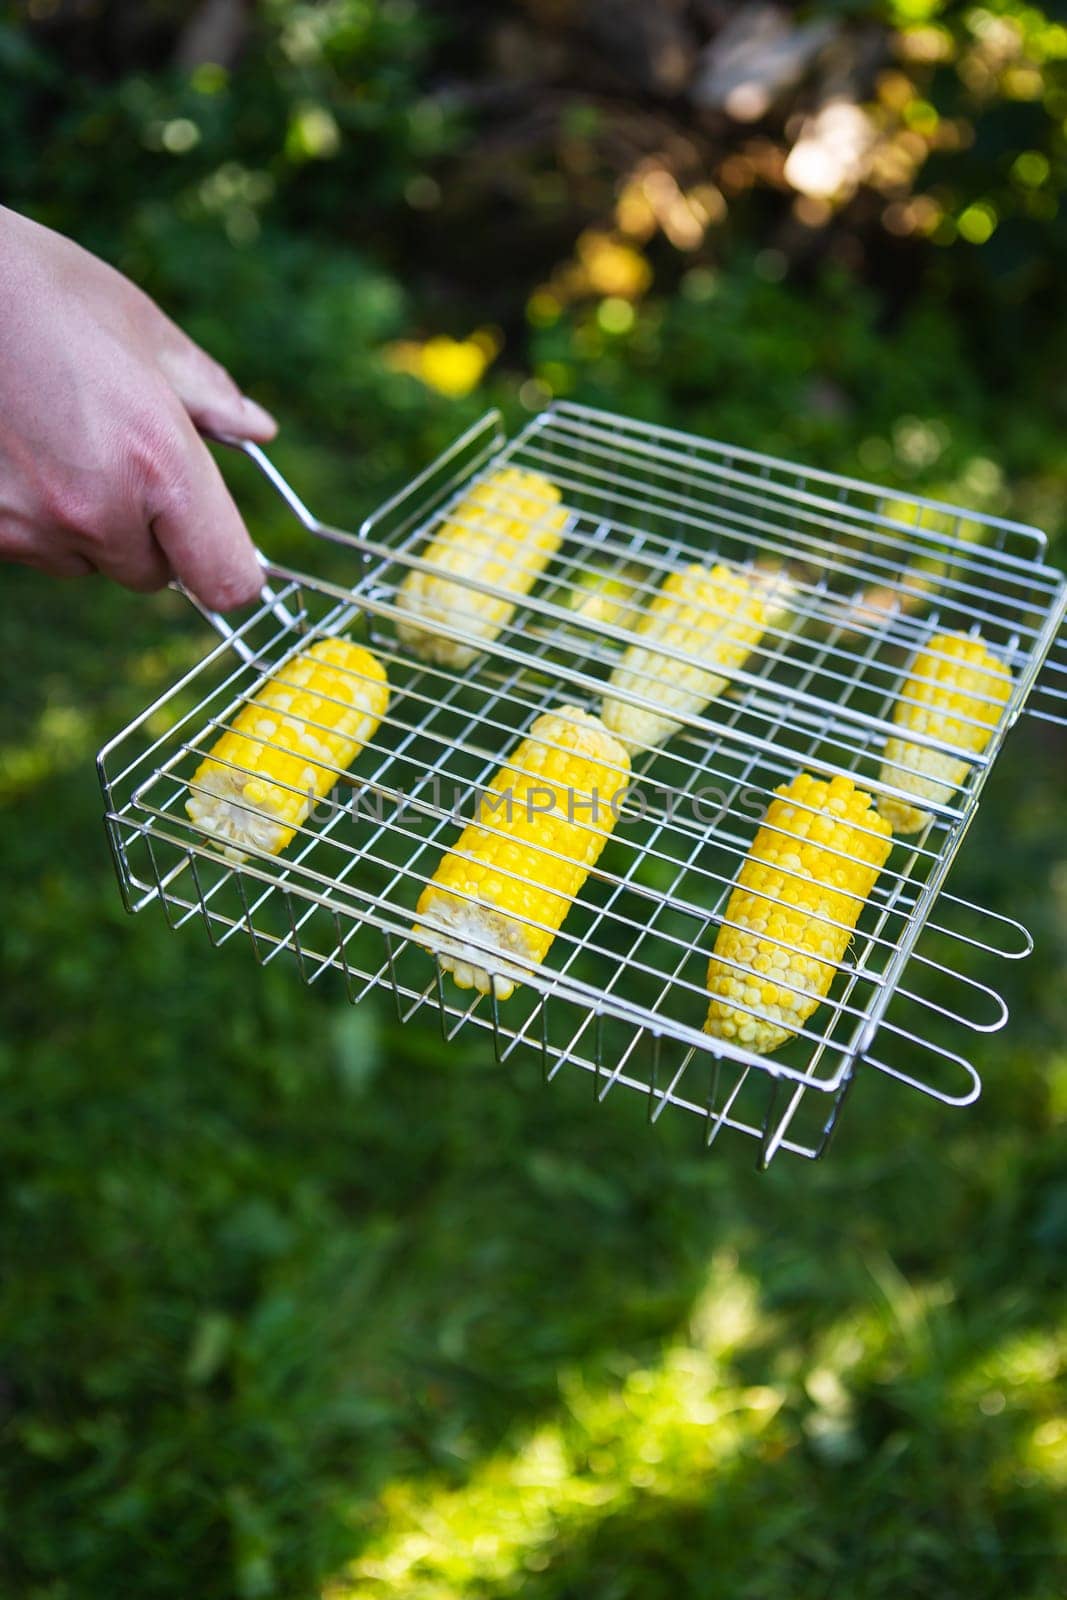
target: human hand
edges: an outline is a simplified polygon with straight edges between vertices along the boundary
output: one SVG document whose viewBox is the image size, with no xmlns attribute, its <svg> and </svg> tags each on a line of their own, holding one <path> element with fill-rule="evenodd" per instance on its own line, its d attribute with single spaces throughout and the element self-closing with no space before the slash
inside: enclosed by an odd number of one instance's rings
<svg viewBox="0 0 1067 1600">
<path fill-rule="evenodd" d="M 98 571 L 134 590 L 151 591 L 177 577 L 207 606 L 223 610 L 254 599 L 264 579 L 248 533 L 197 428 L 262 442 L 273 437 L 277 426 L 266 411 L 243 396 L 231 377 L 125 277 L 67 239 L 0 206 L 0 556 L 64 578 Z"/>
</svg>

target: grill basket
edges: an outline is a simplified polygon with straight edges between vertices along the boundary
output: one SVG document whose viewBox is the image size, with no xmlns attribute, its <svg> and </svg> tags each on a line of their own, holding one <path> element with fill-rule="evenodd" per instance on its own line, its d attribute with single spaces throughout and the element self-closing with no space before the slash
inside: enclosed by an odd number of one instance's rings
<svg viewBox="0 0 1067 1600">
<path fill-rule="evenodd" d="M 1054 645 L 1066 605 L 1064 576 L 1044 563 L 1045 539 L 1037 530 L 565 403 L 539 414 L 510 442 L 493 412 L 351 535 L 317 520 L 257 446 L 243 445 L 311 535 L 346 547 L 343 584 L 267 562 L 262 604 L 236 627 L 207 612 L 220 642 L 99 753 L 107 828 L 125 904 L 132 913 L 158 903 L 174 928 L 201 921 L 216 946 L 247 935 L 261 965 L 289 951 L 306 983 L 338 970 L 353 1004 L 378 987 L 388 991 L 401 1021 L 435 1012 L 446 1041 L 472 1027 L 488 1031 L 500 1062 L 532 1055 L 548 1080 L 566 1068 L 584 1068 L 598 1100 L 619 1085 L 645 1093 L 651 1121 L 670 1107 L 697 1115 L 709 1146 L 725 1128 L 758 1140 L 761 1166 L 782 1149 L 815 1159 L 824 1152 L 857 1071 L 875 1068 L 950 1105 L 968 1105 L 981 1087 L 952 1030 L 995 1031 L 1008 1017 L 996 990 L 957 969 L 966 948 L 1009 960 L 1027 955 L 1032 943 L 1020 924 L 948 894 L 943 884 L 975 814 L 985 778 Z M 410 940 L 416 898 L 520 732 L 542 711 L 566 702 L 593 708 L 631 634 L 573 605 L 588 582 L 640 574 L 645 603 L 668 570 L 712 556 L 735 567 L 783 561 L 797 586 L 796 601 L 703 716 L 690 717 L 666 749 L 641 755 L 616 829 L 550 950 L 507 1002 L 455 990 L 434 955 Z M 1013 673 L 1013 691 L 987 749 L 920 835 L 896 841 L 829 997 L 785 1048 L 768 1058 L 704 1034 L 705 972 L 727 897 L 772 791 L 802 768 L 822 778 L 843 772 L 876 795 L 892 711 L 914 652 L 937 628 L 980 633 Z M 390 711 L 347 779 L 314 809 L 285 853 L 232 863 L 185 815 L 186 787 L 202 757 L 261 683 L 314 637 L 345 632 L 362 639 L 388 668 Z M 462 673 L 420 662 L 396 642 L 396 590 L 436 528 L 473 482 L 507 464 L 538 470 L 558 485 L 570 515 L 559 553 L 492 645 Z M 1039 714 L 1067 721 L 1067 657 L 1051 658 Z"/>
</svg>

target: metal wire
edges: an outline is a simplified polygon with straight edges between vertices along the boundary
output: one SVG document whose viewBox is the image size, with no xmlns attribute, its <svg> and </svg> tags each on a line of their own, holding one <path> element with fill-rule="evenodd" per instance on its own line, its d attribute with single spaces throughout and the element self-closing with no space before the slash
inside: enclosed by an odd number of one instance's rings
<svg viewBox="0 0 1067 1600">
<path fill-rule="evenodd" d="M 246 934 L 261 964 L 290 951 L 307 983 L 338 970 L 351 1000 L 385 987 L 404 1021 L 433 1007 L 449 1040 L 469 1026 L 486 1031 L 500 1060 L 532 1054 L 547 1079 L 569 1064 L 590 1071 L 598 1100 L 620 1084 L 646 1093 L 653 1121 L 670 1105 L 701 1116 L 708 1145 L 726 1128 L 758 1139 L 762 1164 L 782 1149 L 813 1157 L 823 1152 L 861 1061 L 955 1105 L 978 1092 L 973 1067 L 930 1032 L 937 1017 L 979 1032 L 1003 1026 L 1007 1012 L 994 991 L 917 946 L 926 939 L 1022 956 L 1029 938 L 1016 923 L 1010 950 L 950 926 L 961 903 L 940 891 L 976 810 L 983 782 L 1055 639 L 1066 603 L 1063 576 L 1043 563 L 1044 540 L 1035 530 L 568 405 L 545 411 L 508 443 L 491 415 L 352 534 L 320 523 L 257 447 L 245 446 L 308 531 L 348 549 L 355 559 L 346 584 L 271 564 L 262 607 L 235 629 L 220 621 L 221 643 L 100 753 L 99 768 L 120 884 L 131 911 L 159 902 L 176 928 L 197 919 L 217 945 Z M 789 610 L 777 613 L 743 667 L 714 666 L 727 689 L 704 713 L 669 712 L 679 731 L 664 749 L 639 752 L 614 834 L 541 965 L 508 952 L 524 986 L 508 1001 L 456 992 L 440 964 L 446 936 L 412 936 L 416 902 L 464 820 L 538 714 L 568 704 L 595 711 L 633 635 L 625 625 L 584 615 L 573 600 L 603 581 L 625 584 L 630 610 L 643 615 L 669 572 L 712 562 L 789 587 Z M 705 972 L 735 879 L 775 788 L 803 770 L 822 778 L 845 774 L 874 796 L 909 796 L 883 773 L 884 748 L 914 653 L 943 631 L 978 635 L 1012 672 L 1011 693 L 986 749 L 978 756 L 929 733 L 908 733 L 907 745 L 956 757 L 965 774 L 914 839 L 898 842 L 866 905 L 829 996 L 773 1059 L 704 1034 Z M 371 745 L 299 827 L 285 853 L 230 861 L 184 811 L 200 762 L 242 707 L 312 639 L 361 628 L 390 677 L 390 706 Z M 505 566 L 494 581 L 447 573 L 462 601 L 432 631 L 466 644 L 478 599 L 489 595 L 512 612 L 497 636 L 463 672 L 424 662 L 396 643 L 397 623 L 432 626 L 406 609 L 401 587 L 409 572 L 434 572 L 428 543 L 447 521 L 478 529 L 469 488 L 506 464 L 540 472 L 559 487 L 567 514 L 555 556 L 529 595 L 515 595 Z M 635 672 L 638 689 L 611 687 L 611 697 L 662 715 L 655 673 Z M 922 998 L 922 978 L 959 982 L 980 1015 Z M 656 638 L 654 652 L 684 668 L 702 661 Z M 916 758 L 910 749 L 891 769 L 904 784 Z M 492 971 L 493 946 L 463 934 Z M 928 1018 L 910 1028 L 897 1014 L 904 1007 Z"/>
</svg>

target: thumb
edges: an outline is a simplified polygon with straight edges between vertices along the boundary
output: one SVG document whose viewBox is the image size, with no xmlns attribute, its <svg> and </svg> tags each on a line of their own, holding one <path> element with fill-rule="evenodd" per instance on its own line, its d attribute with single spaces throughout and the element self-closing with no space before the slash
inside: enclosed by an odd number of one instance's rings
<svg viewBox="0 0 1067 1600">
<path fill-rule="evenodd" d="M 270 441 L 278 431 L 276 421 L 263 407 L 243 394 L 227 370 L 185 335 L 180 333 L 179 338 L 162 350 L 157 357 L 161 372 L 181 401 L 193 422 L 200 431 L 210 434 L 220 434 L 261 442 Z"/>
</svg>

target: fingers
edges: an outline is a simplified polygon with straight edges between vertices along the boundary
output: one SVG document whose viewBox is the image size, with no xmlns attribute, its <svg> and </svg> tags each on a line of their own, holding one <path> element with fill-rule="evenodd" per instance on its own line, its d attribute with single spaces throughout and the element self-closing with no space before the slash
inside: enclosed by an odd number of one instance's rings
<svg viewBox="0 0 1067 1600">
<path fill-rule="evenodd" d="M 92 575 L 97 570 L 88 559 L 76 552 L 60 548 L 39 547 L 34 549 L 3 551 L 4 558 L 32 568 L 53 578 L 70 579 Z"/>
<path fill-rule="evenodd" d="M 160 370 L 182 402 L 197 428 L 209 434 L 224 435 L 261 442 L 269 441 L 277 433 L 277 423 L 266 410 L 244 395 L 226 370 L 172 324 L 168 324 L 168 336 L 158 356 Z"/>
<path fill-rule="evenodd" d="M 96 570 L 91 560 L 70 545 L 62 530 L 42 528 L 23 516 L 9 513 L 0 515 L 0 559 L 16 562 L 57 578 L 71 578 L 89 575 Z"/>
<path fill-rule="evenodd" d="M 165 586 L 171 576 L 170 565 L 140 512 L 120 498 L 101 506 L 94 506 L 91 513 L 74 520 L 56 514 L 56 508 L 34 518 L 11 516 L 0 519 L 0 557 L 24 563 L 53 577 L 70 578 L 100 573 L 137 592 L 150 592 Z"/>
<path fill-rule="evenodd" d="M 213 459 L 188 418 L 180 414 L 176 419 L 177 440 L 170 473 L 163 477 L 150 499 L 148 521 L 155 543 L 170 570 L 200 600 L 212 609 L 227 610 L 257 598 L 265 578 L 243 523 Z"/>
<path fill-rule="evenodd" d="M 136 592 L 149 593 L 164 587 L 171 578 L 171 565 L 158 543 L 150 526 L 139 526 L 123 538 L 101 544 L 94 554 L 93 563 L 95 570 Z"/>
</svg>

